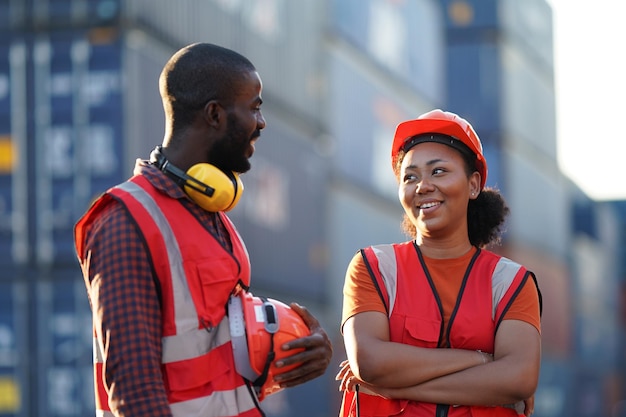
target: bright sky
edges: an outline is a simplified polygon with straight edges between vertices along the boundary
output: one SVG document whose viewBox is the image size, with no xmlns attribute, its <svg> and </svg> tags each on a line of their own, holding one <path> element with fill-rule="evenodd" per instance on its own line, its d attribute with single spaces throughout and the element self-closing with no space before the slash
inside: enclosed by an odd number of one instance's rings
<svg viewBox="0 0 626 417">
<path fill-rule="evenodd" d="M 624 44 L 626 40 L 626 0 L 548 0 L 553 7 L 554 25 L 555 72 L 557 102 L 557 131 L 558 159 L 562 170 L 571 179 L 589 196 L 596 200 L 626 200 L 626 48 Z"/>
</svg>

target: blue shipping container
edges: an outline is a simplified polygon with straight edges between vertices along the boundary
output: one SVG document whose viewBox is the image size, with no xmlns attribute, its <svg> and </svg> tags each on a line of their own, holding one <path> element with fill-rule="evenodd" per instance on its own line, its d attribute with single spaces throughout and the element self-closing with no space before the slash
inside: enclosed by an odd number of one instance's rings
<svg viewBox="0 0 626 417">
<path fill-rule="evenodd" d="M 28 415 L 29 402 L 26 376 L 28 371 L 28 339 L 26 334 L 28 327 L 25 322 L 27 318 L 26 287 L 23 282 L 0 282 L 0 416 L 6 416 L 19 417 Z"/>
<path fill-rule="evenodd" d="M 125 178 L 121 168 L 123 147 L 122 43 L 115 29 L 98 28 L 90 30 L 74 30 L 35 34 L 20 34 L 0 42 L 0 264 L 74 265 L 73 225 L 96 195 Z"/>
</svg>

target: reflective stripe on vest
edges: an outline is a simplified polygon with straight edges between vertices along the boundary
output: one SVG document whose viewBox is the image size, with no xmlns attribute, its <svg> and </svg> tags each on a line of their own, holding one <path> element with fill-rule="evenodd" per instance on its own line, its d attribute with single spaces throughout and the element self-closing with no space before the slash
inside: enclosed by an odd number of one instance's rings
<svg viewBox="0 0 626 417">
<path fill-rule="evenodd" d="M 380 245 L 372 247 L 372 251 L 376 256 L 378 263 L 378 267 L 388 295 L 389 315 L 391 315 L 396 300 L 397 286 L 397 267 L 396 254 L 393 245 Z M 498 306 L 518 273 L 522 267 L 509 259 L 501 257 L 498 261 L 492 276 L 492 319 L 496 320 L 496 311 Z"/>
<path fill-rule="evenodd" d="M 193 293 L 188 280 L 189 266 L 184 261 L 194 260 L 193 256 L 202 256 L 218 243 L 179 202 L 160 195 L 144 177 L 138 176 L 109 190 L 108 194 L 114 197 L 125 205 L 139 226 L 146 239 L 164 294 L 162 351 L 163 375 L 168 392 L 168 398 L 173 415 L 183 417 L 197 416 L 208 417 L 238 416 L 245 417 L 257 417 L 261 415 L 256 398 L 246 384 L 244 379 L 236 374 L 231 351 L 229 326 L 225 311 L 217 318 L 217 323 L 210 322 L 207 328 L 200 327 L 198 323 L 204 323 L 196 307 L 203 295 Z M 249 257 L 239 234 L 226 216 L 218 213 L 230 235 L 234 254 L 229 259 L 235 259 L 239 266 L 228 279 L 249 286 Z M 103 357 L 99 342 L 94 337 L 94 367 L 95 371 L 97 415 L 105 417 L 113 416 L 108 406 L 108 399 L 103 384 Z M 200 248 L 197 244 L 191 253 L 186 250 L 184 259 L 180 247 L 192 239 L 207 239 L 212 239 Z M 223 255 L 214 264 L 222 274 L 230 274 L 234 264 L 232 260 L 225 260 Z M 87 214 L 81 222 L 77 235 L 82 237 L 86 227 L 92 219 Z M 89 213 L 96 213 L 111 200 L 106 198 L 93 205 Z M 82 242 L 77 242 L 79 256 L 84 255 L 80 249 L 84 247 Z M 206 371 L 189 373 L 190 369 L 206 369 Z"/>
<path fill-rule="evenodd" d="M 379 270 L 387 292 L 388 315 L 390 316 L 393 310 L 396 301 L 397 285 L 397 264 L 395 251 L 392 245 L 379 245 L 371 248 L 376 256 L 378 263 L 378 270 Z"/>
<path fill-rule="evenodd" d="M 431 348 L 446 346 L 464 349 L 481 349 L 488 352 L 493 352 L 495 332 L 502 317 L 524 283 L 528 273 L 522 266 L 490 252 L 478 250 L 471 259 L 462 282 L 459 295 L 446 330 L 443 326 L 442 305 L 433 282 L 427 271 L 419 248 L 412 241 L 400 244 L 372 246 L 362 250 L 365 264 L 386 307 L 389 319 L 390 341 Z M 482 415 L 515 416 L 516 412 L 512 408 L 498 407 L 472 407 L 470 412 L 467 406 L 451 407 L 443 406 L 439 407 L 435 404 L 405 400 L 391 400 L 359 392 L 361 417 L 389 415 L 434 415 L 439 411 L 450 417 L 457 415 Z M 341 417 L 355 417 L 355 398 L 351 393 L 343 394 Z M 463 294 L 472 294 L 467 298 L 463 298 Z"/>
<path fill-rule="evenodd" d="M 198 315 L 193 303 L 189 302 L 192 298 L 186 281 L 186 277 L 182 262 L 182 258 L 175 235 L 168 221 L 156 202 L 145 190 L 135 183 L 128 181 L 120 185 L 116 188 L 127 192 L 140 203 L 154 221 L 162 234 L 164 241 L 168 243 L 165 245 L 172 284 L 172 290 L 177 333 L 196 330 L 198 326 Z"/>
<path fill-rule="evenodd" d="M 216 347 L 230 342 L 230 336 L 228 323 L 223 321 L 224 325 L 219 325 L 210 332 L 203 329 L 198 329 L 188 333 L 181 335 L 170 336 L 162 338 L 163 353 L 162 358 L 162 363 L 167 363 L 190 359 L 203 355 L 207 352 L 207 347 Z M 103 356 L 97 338 L 93 338 L 94 363 L 103 363 Z"/>
<path fill-rule="evenodd" d="M 215 391 L 210 396 L 169 404 L 174 416 L 236 416 L 245 411 L 254 410 L 256 406 L 246 385 L 235 388 L 235 392 L 223 391 Z M 188 335 L 168 337 L 163 338 L 163 363 L 188 359 L 206 352 L 208 346 L 215 346 L 230 342 L 229 326 L 226 320 L 210 333 L 204 329 L 200 329 Z M 94 351 L 94 364 L 103 364 L 103 356 L 96 337 L 93 341 Z M 115 416 L 110 411 L 102 409 L 96 412 L 96 416 L 111 417 Z M 235 405 L 232 400 L 233 396 L 237 400 Z M 166 356 L 166 349 L 169 353 Z"/>
<path fill-rule="evenodd" d="M 217 391 L 208 398 L 199 398 L 170 404 L 173 416 L 238 416 L 246 414 L 247 411 L 256 411 L 250 392 L 247 386 L 243 385 L 238 387 L 233 390 L 234 392 Z M 232 403 L 233 397 L 237 400 L 236 404 Z M 256 412 L 254 415 L 260 415 Z"/>
</svg>

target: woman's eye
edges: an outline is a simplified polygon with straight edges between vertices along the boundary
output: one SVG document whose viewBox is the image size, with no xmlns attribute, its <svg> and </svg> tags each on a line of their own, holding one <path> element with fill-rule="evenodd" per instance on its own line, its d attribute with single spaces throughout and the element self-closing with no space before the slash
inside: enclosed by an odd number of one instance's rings
<svg viewBox="0 0 626 417">
<path fill-rule="evenodd" d="M 446 171 L 442 168 L 436 168 L 433 170 L 433 174 L 438 174 L 443 173 Z"/>
<path fill-rule="evenodd" d="M 406 182 L 408 182 L 414 180 L 416 178 L 415 175 L 411 174 L 405 174 L 404 178 L 403 176 L 403 181 Z"/>
</svg>

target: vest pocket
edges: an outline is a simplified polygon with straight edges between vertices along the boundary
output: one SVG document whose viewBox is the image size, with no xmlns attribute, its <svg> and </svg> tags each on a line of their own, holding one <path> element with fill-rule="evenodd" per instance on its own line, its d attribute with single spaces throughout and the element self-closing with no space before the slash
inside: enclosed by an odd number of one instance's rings
<svg viewBox="0 0 626 417">
<path fill-rule="evenodd" d="M 209 330 L 218 325 L 225 315 L 228 299 L 237 281 L 237 277 L 229 266 L 229 262 L 233 262 L 228 257 L 222 260 L 218 259 L 212 259 L 211 261 L 197 262 L 184 266 L 190 275 L 189 285 L 192 297 L 202 326 Z"/>
<path fill-rule="evenodd" d="M 412 316 L 407 316 L 404 321 L 402 335 L 402 342 L 410 345 L 423 347 L 436 348 L 438 345 L 440 334 L 440 330 L 441 322 Z"/>
</svg>

